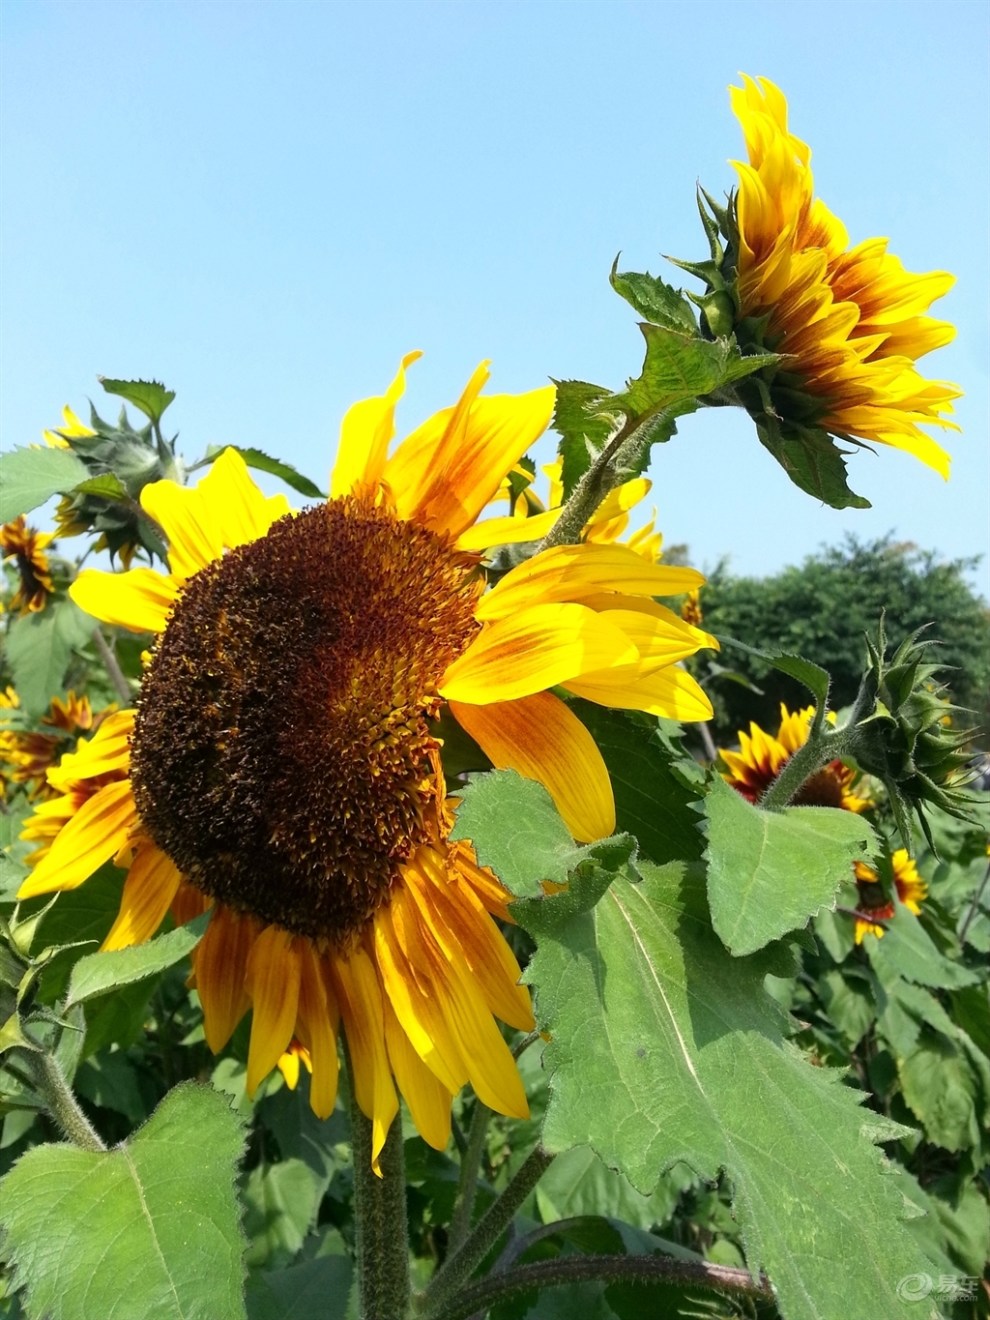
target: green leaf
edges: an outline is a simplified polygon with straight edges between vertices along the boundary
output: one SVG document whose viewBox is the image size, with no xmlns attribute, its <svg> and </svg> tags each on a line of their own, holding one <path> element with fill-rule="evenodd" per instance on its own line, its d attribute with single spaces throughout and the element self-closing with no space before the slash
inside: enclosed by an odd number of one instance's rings
<svg viewBox="0 0 990 1320">
<path fill-rule="evenodd" d="M 513 894 L 521 897 L 542 895 L 541 881 L 565 884 L 569 875 L 582 861 L 594 856 L 600 845 L 580 846 L 575 843 L 545 788 L 513 771 L 493 771 L 474 777 L 459 794 L 461 801 L 451 838 L 471 840 L 482 864 L 491 867 Z"/>
<path fill-rule="evenodd" d="M 127 488 L 114 473 L 109 472 L 97 476 L 91 477 L 72 489 L 71 495 L 84 494 L 99 496 L 106 499 L 118 501 L 128 499 Z"/>
<path fill-rule="evenodd" d="M 612 397 L 609 404 L 622 410 L 627 417 L 646 418 L 661 410 L 666 411 L 679 405 L 687 405 L 690 411 L 700 398 L 728 385 L 775 361 L 776 355 L 766 354 L 743 357 L 734 341 L 722 339 L 711 341 L 662 326 L 641 323 L 640 328 L 646 340 L 646 354 L 641 376 L 629 382 L 625 391 Z"/>
<path fill-rule="evenodd" d="M 619 1170 L 646 1196 L 664 1170 L 683 1160 L 704 1179 L 713 1180 L 724 1170 L 735 1190 L 734 1206 L 750 1270 L 766 1269 L 786 1320 L 904 1320 L 895 1284 L 927 1263 L 900 1223 L 902 1199 L 893 1175 L 882 1173 L 883 1158 L 870 1141 L 898 1136 L 905 1130 L 863 1109 L 839 1071 L 810 1066 L 786 1041 L 787 1019 L 762 988 L 765 976 L 777 966 L 770 950 L 747 958 L 730 958 L 711 929 L 698 868 L 641 864 L 642 884 L 618 876 L 595 906 L 559 920 L 554 910 L 560 899 L 520 903 L 513 910 L 539 942 L 525 980 L 536 986 L 537 1022 L 551 1036 L 544 1055 L 551 1092 L 542 1140 L 553 1153 L 589 1142 L 606 1164 Z"/>
<path fill-rule="evenodd" d="M 244 1230 L 249 1240 L 246 1261 L 251 1266 L 267 1265 L 280 1266 L 288 1264 L 297 1254 L 311 1226 L 315 1223 L 321 1192 L 317 1177 L 303 1160 L 290 1158 L 275 1164 L 263 1163 L 255 1167 L 249 1174 L 244 1192 L 245 1215 Z"/>
<path fill-rule="evenodd" d="M 897 1061 L 897 1070 L 905 1101 L 923 1125 L 928 1140 L 950 1151 L 958 1152 L 973 1148 L 979 1153 L 990 1114 L 990 1068 L 985 1057 L 974 1050 L 961 1032 L 955 1040 L 937 1032 L 924 1030 L 913 1048 Z"/>
<path fill-rule="evenodd" d="M 882 983 L 901 977 L 924 986 L 951 989 L 972 985 L 982 979 L 980 973 L 946 957 L 939 951 L 919 919 L 894 897 L 895 916 L 886 922 L 885 937 L 863 941 L 871 963 Z"/>
<path fill-rule="evenodd" d="M 610 399 L 612 393 L 603 387 L 580 381 L 554 381 L 557 391 L 552 425 L 562 438 L 558 447 L 562 462 L 563 497 L 567 499 L 615 430 L 618 424 L 615 415 L 599 408 L 602 401 Z"/>
<path fill-rule="evenodd" d="M 120 397 L 131 403 L 154 423 L 159 422 L 162 416 L 175 397 L 175 392 L 167 389 L 159 382 L 117 380 L 99 376 L 98 381 L 107 393 Z"/>
<path fill-rule="evenodd" d="M 18 448 L 4 455 L 0 485 L 0 523 L 7 523 L 45 503 L 53 495 L 69 491 L 87 478 L 88 471 L 84 463 L 69 449 L 40 448 Z"/>
<path fill-rule="evenodd" d="M 728 949 L 738 956 L 751 953 L 788 932 L 801 927 L 823 907 L 831 905 L 840 886 L 847 882 L 853 862 L 872 854 L 878 844 L 871 826 L 856 813 L 825 807 L 790 807 L 778 812 L 763 812 L 715 775 L 706 802 L 709 825 L 706 858 L 708 869 L 708 891 L 713 927 Z"/>
<path fill-rule="evenodd" d="M 167 1095 L 145 1125 L 131 1139 L 111 1151 L 95 1153 L 59 1144 L 39 1146 L 26 1153 L 2 1181 L 5 1229 L 4 1256 L 13 1263 L 16 1282 L 26 1285 L 25 1312 L 28 1320 L 57 1315 L 60 1320 L 106 1320 L 110 1317 L 153 1317 L 157 1320 L 242 1320 L 242 1242 L 233 1187 L 235 1165 L 243 1149 L 242 1127 L 224 1098 L 208 1088 L 185 1082 Z"/>
<path fill-rule="evenodd" d="M 315 1259 L 302 1262 L 282 1271 L 267 1272 L 250 1283 L 247 1300 L 249 1320 L 311 1320 L 318 1316 L 322 1320 L 344 1320 L 352 1281 L 352 1263 L 347 1255 L 324 1255 Z"/>
<path fill-rule="evenodd" d="M 158 974 L 183 959 L 196 947 L 204 932 L 209 919 L 208 914 L 203 914 L 186 925 L 161 935 L 145 944 L 83 956 L 72 968 L 66 1002 L 67 1006 L 85 1002 L 114 990 Z"/>
<path fill-rule="evenodd" d="M 646 321 L 690 334 L 697 334 L 697 322 L 692 306 L 682 292 L 667 284 L 663 280 L 648 273 L 617 272 L 618 258 L 616 258 L 610 276 L 611 285 Z"/>
<path fill-rule="evenodd" d="M 209 446 L 206 458 L 211 459 L 226 449 L 234 449 L 244 460 L 249 467 L 275 476 L 306 497 L 322 500 L 327 499 L 327 493 L 307 477 L 300 473 L 291 465 L 267 454 L 259 449 L 227 444 L 218 446 Z"/>
<path fill-rule="evenodd" d="M 608 1216 L 645 1230 L 668 1221 L 676 1208 L 682 1193 L 697 1184 L 697 1178 L 686 1165 L 677 1165 L 667 1171 L 651 1195 L 645 1196 L 636 1190 L 622 1174 L 605 1166 L 592 1149 L 585 1146 L 562 1152 L 543 1175 L 536 1189 L 536 1201 L 542 1220 L 546 1223 L 578 1216 Z"/>
<path fill-rule="evenodd" d="M 64 693 L 63 680 L 72 655 L 90 640 L 95 624 L 94 620 L 67 598 L 48 606 L 38 613 L 19 616 L 11 626 L 7 638 L 7 658 L 13 683 L 20 697 L 21 707 L 28 716 L 38 717 L 48 710 L 52 698 Z"/>
<path fill-rule="evenodd" d="M 775 420 L 763 414 L 755 420 L 759 439 L 775 458 L 796 486 L 835 509 L 872 507 L 869 501 L 851 491 L 846 480 L 845 452 L 840 450 L 830 435 L 819 428 L 790 424 L 785 428 Z"/>
<path fill-rule="evenodd" d="M 612 782 L 616 806 L 617 829 L 635 836 L 641 853 L 655 862 L 701 859 L 703 849 L 701 792 L 688 776 L 696 771 L 695 763 L 663 741 L 657 722 L 650 717 L 610 710 L 590 702 L 576 701 L 570 706 L 592 734 L 603 756 Z"/>
<path fill-rule="evenodd" d="M 826 706 L 831 679 L 827 670 L 801 656 L 776 649 L 758 649 L 733 637 L 719 635 L 718 639 L 722 645 L 742 651 L 765 662 L 769 666 L 795 679 L 809 689 L 819 710 Z M 749 680 L 743 679 L 744 685 Z"/>
</svg>

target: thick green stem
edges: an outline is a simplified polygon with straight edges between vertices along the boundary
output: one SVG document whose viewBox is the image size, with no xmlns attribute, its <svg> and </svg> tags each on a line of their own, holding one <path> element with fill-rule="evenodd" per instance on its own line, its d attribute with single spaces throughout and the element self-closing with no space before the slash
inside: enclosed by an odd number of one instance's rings
<svg viewBox="0 0 990 1320">
<path fill-rule="evenodd" d="M 409 1313 L 411 1299 L 404 1157 L 400 1117 L 395 1118 L 379 1158 L 380 1176 L 372 1170 L 372 1123 L 359 1108 L 354 1097 L 353 1073 L 351 1076 L 349 1110 L 352 1144 L 359 1308 L 360 1320 L 405 1320 Z"/>
<path fill-rule="evenodd" d="M 776 810 L 784 807 L 792 800 L 806 781 L 827 763 L 841 757 L 846 749 L 849 741 L 843 730 L 833 731 L 825 727 L 817 734 L 812 730 L 806 743 L 801 747 L 785 762 L 777 776 L 760 799 L 759 806 L 766 810 Z"/>
<path fill-rule="evenodd" d="M 677 1284 L 703 1287 L 756 1297 L 773 1297 L 768 1281 L 754 1282 L 748 1271 L 702 1262 L 687 1261 L 661 1256 L 587 1256 L 563 1256 L 549 1261 L 534 1262 L 503 1273 L 491 1274 L 465 1289 L 448 1302 L 431 1313 L 431 1320 L 464 1320 L 476 1314 L 486 1314 L 495 1303 L 515 1293 L 592 1280 L 650 1285 Z"/>
<path fill-rule="evenodd" d="M 93 634 L 94 645 L 108 674 L 115 691 L 126 707 L 133 703 L 134 698 L 127 680 L 122 671 L 112 648 L 98 627 Z"/>
<path fill-rule="evenodd" d="M 477 1188 L 479 1172 L 484 1149 L 491 1109 L 482 1102 L 477 1100 L 469 1131 L 466 1148 L 462 1156 L 457 1196 L 449 1234 L 449 1252 L 455 1252 L 467 1236 L 471 1223 Z"/>
<path fill-rule="evenodd" d="M 433 1320 L 449 1302 L 499 1239 L 554 1157 L 538 1147 L 532 1151 L 505 1188 L 484 1214 L 462 1246 L 449 1257 L 433 1277 L 423 1297 L 423 1311 Z"/>
<path fill-rule="evenodd" d="M 42 1050 L 24 1052 L 22 1058 L 29 1072 L 32 1084 L 44 1099 L 48 1112 L 71 1142 L 82 1149 L 97 1152 L 105 1151 L 106 1147 L 80 1107 L 55 1058 Z"/>
<path fill-rule="evenodd" d="M 578 544 L 587 522 L 610 491 L 621 479 L 613 464 L 613 460 L 624 442 L 635 428 L 627 421 L 605 446 L 578 482 L 555 524 L 538 547 L 540 551 L 559 545 Z"/>
</svg>

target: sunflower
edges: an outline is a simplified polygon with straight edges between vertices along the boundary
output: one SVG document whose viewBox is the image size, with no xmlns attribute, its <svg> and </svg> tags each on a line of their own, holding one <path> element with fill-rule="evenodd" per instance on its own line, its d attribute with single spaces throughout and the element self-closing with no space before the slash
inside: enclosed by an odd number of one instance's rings
<svg viewBox="0 0 990 1320">
<path fill-rule="evenodd" d="M 854 865 L 858 896 L 855 930 L 855 944 L 860 944 L 868 933 L 880 938 L 885 934 L 885 927 L 877 923 L 895 917 L 895 908 L 884 887 L 877 872 L 864 862 L 858 861 Z M 892 878 L 900 902 L 916 916 L 921 914 L 920 904 L 928 896 L 927 883 L 919 877 L 915 862 L 904 848 L 893 851 L 890 860 Z"/>
<path fill-rule="evenodd" d="M 47 774 L 67 749 L 67 743 L 74 744 L 80 735 L 94 730 L 112 707 L 94 716 L 89 699 L 70 691 L 65 700 L 58 697 L 52 699 L 48 713 L 41 718 L 41 729 L 27 730 L 14 727 L 9 721 L 0 721 L 0 779 L 8 783 L 25 785 L 29 799 L 52 796 L 56 792 L 48 782 Z M 6 697 L 0 693 L 0 708 L 17 709 L 20 703 L 15 691 L 8 687 Z"/>
<path fill-rule="evenodd" d="M 914 366 L 918 358 L 953 339 L 954 327 L 924 314 L 955 282 L 947 272 L 912 274 L 887 249 L 888 239 L 874 237 L 850 248 L 846 228 L 814 194 L 809 147 L 788 131 L 786 98 L 771 81 L 743 76 L 744 86 L 730 88 L 732 106 L 743 128 L 749 163 L 734 162 L 740 179 L 736 203 L 736 289 L 740 318 L 754 328 L 763 346 L 787 356 L 771 390 L 779 417 L 811 423 L 844 438 L 874 441 L 908 451 L 947 478 L 950 457 L 920 426 L 959 429 L 946 419 L 961 391 L 953 384 L 925 379 Z"/>
<path fill-rule="evenodd" d="M 311 1106 L 325 1117 L 337 1095 L 337 1029 L 345 1034 L 358 1105 L 372 1122 L 375 1162 L 403 1095 L 420 1134 L 437 1149 L 447 1144 L 452 1095 L 469 1081 L 482 1101 L 505 1115 L 526 1115 L 526 1098 L 512 1057 L 494 1018 L 525 1031 L 534 1023 L 516 961 L 492 916 L 507 919 L 510 895 L 464 841 L 453 841 L 435 720 L 445 706 L 493 761 L 544 784 L 579 841 L 611 834 L 616 819 L 609 777 L 594 741 L 553 686 L 593 700 L 688 720 L 709 718 L 711 705 L 678 662 L 709 641 L 651 598 L 688 590 L 702 580 L 692 569 L 657 567 L 626 547 L 598 544 L 557 547 L 526 560 L 486 592 L 480 565 L 490 526 L 475 520 L 552 415 L 554 390 L 481 398 L 488 371 L 479 367 L 456 405 L 427 420 L 390 453 L 395 411 L 412 354 L 384 396 L 359 402 L 346 414 L 328 502 L 292 515 L 283 497 L 262 496 L 237 453 L 227 449 L 193 490 L 164 479 L 144 487 L 140 502 L 168 537 L 169 571 L 83 572 L 71 588 L 75 602 L 104 622 L 157 635 L 135 710 L 117 711 L 48 777 L 61 796 L 42 804 L 24 832 L 39 845 L 21 898 L 77 887 L 111 858 L 128 870 L 119 913 L 103 947 L 116 948 L 150 938 L 170 909 L 177 920 L 209 908 L 212 917 L 192 964 L 209 1046 L 218 1052 L 251 1007 L 247 1084 L 252 1094 L 296 1040 L 312 1066 Z"/>
<path fill-rule="evenodd" d="M 728 783 L 751 802 L 757 803 L 779 774 L 784 764 L 807 740 L 815 708 L 810 706 L 793 713 L 781 702 L 781 720 L 776 735 L 769 734 L 753 721 L 748 734 L 739 730 L 739 752 L 720 750 L 719 754 L 727 770 L 723 776 Z M 853 790 L 859 778 L 858 773 L 840 760 L 834 760 L 823 767 L 807 780 L 793 800 L 792 805 L 830 806 L 860 813 L 873 807 L 872 800 L 857 795 Z"/>
<path fill-rule="evenodd" d="M 28 526 L 23 514 L 0 527 L 0 550 L 5 560 L 13 560 L 19 579 L 17 588 L 10 602 L 12 608 L 20 608 L 21 614 L 41 612 L 54 591 L 49 560 L 46 550 L 54 539 L 54 534 L 39 532 Z"/>
</svg>

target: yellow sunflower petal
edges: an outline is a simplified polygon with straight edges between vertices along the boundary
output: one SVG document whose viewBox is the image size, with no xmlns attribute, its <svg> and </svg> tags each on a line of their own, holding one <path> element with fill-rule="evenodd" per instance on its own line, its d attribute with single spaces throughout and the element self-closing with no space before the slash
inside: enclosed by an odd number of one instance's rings
<svg viewBox="0 0 990 1320">
<path fill-rule="evenodd" d="M 553 686 L 582 673 L 635 663 L 639 652 L 620 630 L 606 622 L 602 616 L 577 604 L 539 604 L 519 610 L 512 617 L 501 618 L 483 630 L 445 672 L 438 690 L 445 699 L 475 704 L 514 700 Z"/>
<path fill-rule="evenodd" d="M 588 730 L 567 706 L 550 692 L 540 692 L 513 701 L 474 705 L 451 701 L 450 708 L 457 722 L 473 737 L 497 769 L 511 769 L 544 785 L 549 792 L 574 838 L 584 843 L 609 836 L 615 829 L 615 805 L 610 781 L 602 756 Z"/>
<path fill-rule="evenodd" d="M 208 516 L 217 528 L 224 548 L 232 549 L 262 538 L 277 520 L 291 512 L 287 497 L 282 493 L 266 497 L 255 483 L 242 456 L 235 449 L 227 448 L 217 457 L 196 489 L 200 494 Z"/>
<path fill-rule="evenodd" d="M 83 570 L 69 588 L 69 595 L 80 608 L 103 622 L 123 627 L 135 632 L 163 632 L 180 587 L 173 579 L 150 569 L 138 568 L 122 573 L 113 573 L 92 569 Z"/>
<path fill-rule="evenodd" d="M 220 1052 L 247 1011 L 250 1003 L 246 989 L 248 958 L 258 933 L 256 922 L 220 905 L 213 913 L 205 935 L 193 954 L 193 961 L 196 987 L 202 1004 L 207 1044 L 214 1053 Z"/>
<path fill-rule="evenodd" d="M 299 946 L 301 974 L 298 1011 L 300 1032 L 309 1052 L 312 1077 L 310 1104 L 313 1111 L 320 1118 L 329 1117 L 335 1106 L 338 1086 L 339 1066 L 337 1047 L 338 1011 L 329 991 L 320 956 L 309 941 L 302 940 Z"/>
<path fill-rule="evenodd" d="M 353 405 L 345 415 L 342 424 L 337 456 L 331 477 L 331 498 L 350 493 L 360 486 L 374 488 L 381 480 L 389 445 L 394 435 L 394 408 L 405 391 L 405 370 L 422 356 L 421 351 L 413 351 L 402 358 L 400 367 L 385 395 L 365 399 Z"/>
<path fill-rule="evenodd" d="M 263 1079 L 273 1070 L 296 1030 L 301 974 L 301 961 L 294 937 L 288 932 L 273 926 L 267 926 L 259 933 L 247 958 L 246 984 L 252 1003 L 253 1014 L 248 1059 L 246 1089 L 251 1097 Z"/>
<path fill-rule="evenodd" d="M 347 958 L 335 958 L 329 967 L 342 1017 L 351 1064 L 354 1092 L 359 1108 L 372 1122 L 372 1168 L 380 1175 L 379 1157 L 392 1123 L 398 1111 L 398 1102 L 386 1051 L 381 987 L 373 964 L 365 950 L 358 945 Z"/>
<path fill-rule="evenodd" d="M 577 695 L 604 705 L 638 710 L 664 718 L 685 722 L 709 720 L 713 713 L 711 703 L 694 678 L 679 666 L 672 666 L 642 677 L 605 673 L 567 681 L 564 686 Z"/>
<path fill-rule="evenodd" d="M 487 519 L 470 526 L 456 538 L 456 548 L 465 551 L 482 551 L 500 545 L 541 540 L 552 528 L 559 517 L 559 509 L 551 509 L 528 517 L 507 516 Z"/>
<path fill-rule="evenodd" d="M 704 584 L 705 577 L 694 569 L 653 564 L 623 545 L 586 543 L 579 545 L 558 546 L 544 551 L 514 568 L 480 601 L 476 614 L 480 620 L 487 621 L 508 617 L 524 605 L 557 601 L 577 601 L 609 591 L 647 597 L 685 593 Z"/>
<path fill-rule="evenodd" d="M 182 879 L 181 874 L 168 856 L 152 844 L 143 844 L 137 851 L 129 869 L 122 893 L 118 916 L 101 946 L 104 951 L 120 949 L 145 942 L 157 931 L 168 912 Z"/>
<path fill-rule="evenodd" d="M 82 884 L 102 865 L 113 858 L 127 842 L 130 831 L 138 819 L 129 780 L 107 784 L 86 801 L 59 832 L 48 852 L 19 888 L 18 895 L 20 900 L 50 892 L 71 890 Z"/>
<path fill-rule="evenodd" d="M 386 997 L 383 1001 L 386 1042 L 390 1064 L 399 1090 L 406 1102 L 416 1128 L 427 1144 L 437 1150 L 444 1151 L 450 1138 L 452 1095 L 422 1061 L 411 1045 Z"/>
</svg>

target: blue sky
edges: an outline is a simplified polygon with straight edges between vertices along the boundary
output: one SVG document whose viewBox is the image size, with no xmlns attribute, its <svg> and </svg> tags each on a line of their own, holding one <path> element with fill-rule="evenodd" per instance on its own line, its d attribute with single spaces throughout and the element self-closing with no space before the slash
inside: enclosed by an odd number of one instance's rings
<svg viewBox="0 0 990 1320">
<path fill-rule="evenodd" d="M 811 144 L 818 191 L 847 224 L 853 241 L 882 233 L 910 270 L 952 269 L 959 283 L 934 310 L 960 327 L 956 343 L 925 360 L 925 373 L 963 385 L 951 482 L 889 448 L 851 460 L 851 482 L 875 507 L 836 514 L 791 487 L 739 412 L 688 417 L 654 463 L 652 496 L 668 543 L 687 542 L 699 568 L 728 555 L 735 572 L 768 574 L 852 530 L 865 537 L 894 533 L 949 557 L 987 554 L 990 501 L 988 426 L 988 12 L 976 0 L 832 2 L 828 5 L 619 0 L 337 4 L 295 0 L 2 0 L 1 432 L 5 447 L 35 441 L 67 402 L 80 411 L 102 398 L 95 376 L 159 377 L 179 394 L 168 416 L 189 459 L 225 440 L 265 448 L 325 481 L 343 412 L 353 400 L 383 390 L 403 352 L 418 346 L 427 356 L 413 368 L 399 428 L 452 401 L 478 360 L 493 359 L 492 391 L 532 389 L 551 376 L 581 378 L 618 388 L 642 361 L 634 313 L 607 286 L 610 262 L 621 249 L 623 268 L 664 272 L 661 254 L 706 255 L 693 200 L 696 179 L 717 195 L 730 186 L 743 143 L 725 91 L 740 69 L 774 78 L 789 97 L 793 130 Z M 987 562 L 972 580 L 987 594 Z"/>
</svg>

